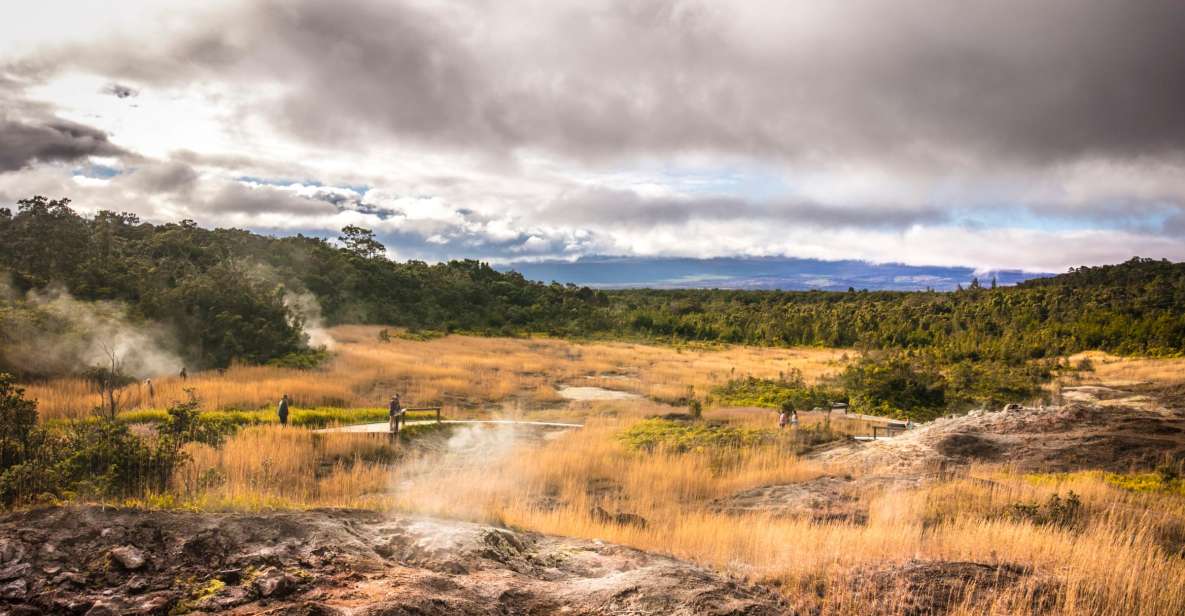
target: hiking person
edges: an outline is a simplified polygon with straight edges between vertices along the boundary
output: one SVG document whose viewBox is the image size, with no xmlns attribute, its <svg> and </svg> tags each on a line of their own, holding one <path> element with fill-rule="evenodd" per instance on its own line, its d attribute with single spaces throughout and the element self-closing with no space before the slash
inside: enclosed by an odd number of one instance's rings
<svg viewBox="0 0 1185 616">
<path fill-rule="evenodd" d="M 282 426 L 287 424 L 289 412 L 289 398 L 287 394 L 284 394 L 280 401 L 277 409 L 280 423 Z"/>
<path fill-rule="evenodd" d="M 183 366 L 180 371 L 179 374 L 180 379 L 184 381 L 187 380 L 187 371 L 186 367 Z"/>
<path fill-rule="evenodd" d="M 791 410 L 790 417 L 790 425 L 792 430 L 797 431 L 799 423 L 799 418 L 796 410 Z"/>
<path fill-rule="evenodd" d="M 389 403 L 389 416 L 390 432 L 393 434 L 398 433 L 399 429 L 399 424 L 403 411 L 400 398 L 398 394 L 393 394 Z"/>
<path fill-rule="evenodd" d="M 781 404 L 778 423 L 779 429 L 784 429 L 789 423 L 791 415 L 794 411 L 794 406 L 792 402 L 787 400 Z"/>
</svg>

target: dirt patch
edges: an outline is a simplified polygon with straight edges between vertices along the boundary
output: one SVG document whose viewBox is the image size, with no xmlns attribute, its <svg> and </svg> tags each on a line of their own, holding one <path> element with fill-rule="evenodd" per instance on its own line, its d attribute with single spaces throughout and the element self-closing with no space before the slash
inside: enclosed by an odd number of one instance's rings
<svg viewBox="0 0 1185 616">
<path fill-rule="evenodd" d="M 862 614 L 905 616 L 937 616 L 950 613 L 963 605 L 985 609 L 1004 592 L 1015 592 L 1015 600 L 1027 608 L 1026 613 L 1044 613 L 1050 611 L 1055 603 L 1060 588 L 1051 579 L 1035 575 L 1027 568 L 1012 564 L 990 564 L 961 561 L 912 561 L 858 573 L 850 578 L 851 596 Z"/>
<path fill-rule="evenodd" d="M 954 433 L 943 436 L 935 442 L 935 449 L 940 453 L 951 458 L 971 460 L 993 460 L 999 457 L 1002 448 L 994 442 L 980 435 L 965 433 Z"/>
<path fill-rule="evenodd" d="M 83 507 L 17 512 L 0 517 L 0 613 L 41 614 L 161 614 L 181 612 L 243 614 L 551 614 L 782 614 L 787 609 L 781 597 L 759 586 L 739 585 L 690 564 L 618 546 L 517 532 L 480 525 L 343 510 L 249 514 L 206 514 Z"/>
<path fill-rule="evenodd" d="M 570 400 L 577 401 L 622 400 L 637 400 L 643 397 L 634 393 L 591 386 L 566 386 L 558 389 L 557 392 L 560 397 Z"/>
<path fill-rule="evenodd" d="M 777 517 L 803 517 L 818 522 L 844 522 L 863 524 L 867 522 L 867 508 L 861 504 L 852 479 L 847 477 L 826 476 L 799 483 L 771 485 L 752 488 L 711 502 L 708 509 L 714 512 L 736 515 L 762 514 Z"/>
</svg>

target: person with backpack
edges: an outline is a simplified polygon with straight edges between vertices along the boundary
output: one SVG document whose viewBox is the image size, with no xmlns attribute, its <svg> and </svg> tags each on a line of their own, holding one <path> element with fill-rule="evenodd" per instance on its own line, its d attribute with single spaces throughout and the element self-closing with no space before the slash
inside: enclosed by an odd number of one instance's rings
<svg viewBox="0 0 1185 616">
<path fill-rule="evenodd" d="M 287 424 L 289 413 L 289 398 L 287 394 L 284 394 L 281 399 L 278 406 L 278 411 L 279 421 L 282 426 Z"/>
</svg>

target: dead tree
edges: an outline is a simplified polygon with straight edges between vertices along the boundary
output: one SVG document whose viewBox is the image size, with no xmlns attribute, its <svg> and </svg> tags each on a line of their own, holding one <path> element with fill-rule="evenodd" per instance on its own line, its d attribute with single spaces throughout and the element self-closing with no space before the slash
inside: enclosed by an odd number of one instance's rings
<svg viewBox="0 0 1185 616">
<path fill-rule="evenodd" d="M 99 341 L 99 345 L 107 359 L 105 373 L 99 384 L 101 401 L 96 410 L 100 416 L 114 421 L 126 397 L 125 389 L 119 380 L 122 373 L 123 362 L 115 346 Z"/>
</svg>

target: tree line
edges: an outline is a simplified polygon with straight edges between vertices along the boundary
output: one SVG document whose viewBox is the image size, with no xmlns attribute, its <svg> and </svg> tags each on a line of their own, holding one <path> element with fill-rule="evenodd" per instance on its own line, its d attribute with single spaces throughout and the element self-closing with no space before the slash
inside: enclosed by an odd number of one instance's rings
<svg viewBox="0 0 1185 616">
<path fill-rule="evenodd" d="M 23 299 L 28 292 L 60 286 L 82 301 L 113 300 L 127 304 L 130 318 L 167 325 L 175 335 L 177 350 L 196 367 L 221 367 L 233 362 L 262 363 L 305 351 L 309 344 L 301 329 L 307 316 L 290 299 L 295 293 L 314 296 L 327 323 L 371 323 L 437 331 L 506 335 L 538 333 L 569 337 L 603 337 L 734 343 L 777 346 L 812 345 L 878 350 L 910 358 L 917 364 L 938 362 L 948 377 L 971 381 L 979 371 L 1026 365 L 1091 348 L 1122 354 L 1177 355 L 1185 352 L 1185 264 L 1138 258 L 1116 265 L 1077 268 L 1056 277 L 1031 280 L 1012 287 L 989 288 L 975 281 L 956 292 L 663 290 L 602 291 L 570 285 L 536 283 L 473 260 L 436 263 L 388 261 L 383 245 L 366 228 L 346 227 L 337 242 L 303 235 L 276 238 L 236 229 L 205 229 L 188 220 L 155 226 L 131 214 L 105 211 L 83 217 L 67 201 L 35 197 L 17 202 L 16 211 L 0 208 L 0 272 L 7 272 L 11 292 L 0 295 L 0 344 L 20 331 L 53 326 L 51 317 Z M 21 372 L 10 357 L 0 371 Z"/>
</svg>

